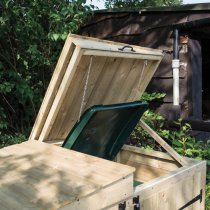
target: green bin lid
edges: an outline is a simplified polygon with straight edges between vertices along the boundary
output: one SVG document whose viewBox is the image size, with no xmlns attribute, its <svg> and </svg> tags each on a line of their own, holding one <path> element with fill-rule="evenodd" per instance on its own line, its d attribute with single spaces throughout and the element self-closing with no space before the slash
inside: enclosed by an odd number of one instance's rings
<svg viewBox="0 0 210 210">
<path fill-rule="evenodd" d="M 133 102 L 120 104 L 106 105 L 97 105 L 93 106 L 86 111 L 72 129 L 63 144 L 63 147 L 91 155 L 110 160 L 113 160 L 135 127 L 148 105 L 147 103 L 136 101 L 138 102 Z"/>
</svg>

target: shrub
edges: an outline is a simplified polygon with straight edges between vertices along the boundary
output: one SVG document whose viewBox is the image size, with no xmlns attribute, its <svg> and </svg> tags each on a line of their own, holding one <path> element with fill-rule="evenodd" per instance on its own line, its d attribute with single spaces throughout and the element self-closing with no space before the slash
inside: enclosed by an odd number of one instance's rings
<svg viewBox="0 0 210 210">
<path fill-rule="evenodd" d="M 6 135 L 8 135 L 8 145 L 14 143 L 11 137 L 13 134 L 15 139 L 20 135 L 28 136 L 35 119 L 43 97 L 47 87 L 65 39 L 69 32 L 76 32 L 91 13 L 91 6 L 85 5 L 86 0 L 52 0 L 48 1 L 40 0 L 12 0 L 0 0 L 0 7 L 0 60 L 0 130 L 2 137 L 0 137 L 0 144 L 5 145 Z"/>
</svg>

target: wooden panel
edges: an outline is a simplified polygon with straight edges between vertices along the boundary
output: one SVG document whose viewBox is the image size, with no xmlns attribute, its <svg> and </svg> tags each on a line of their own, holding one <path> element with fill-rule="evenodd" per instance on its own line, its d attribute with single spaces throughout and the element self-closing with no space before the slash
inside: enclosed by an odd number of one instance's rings
<svg viewBox="0 0 210 210">
<path fill-rule="evenodd" d="M 141 209 L 146 210 L 151 210 L 158 209 L 169 210 L 167 209 L 175 210 L 179 209 L 192 199 L 199 194 L 200 190 L 205 188 L 205 184 L 200 185 L 201 181 L 198 174 L 204 172 L 206 168 L 205 161 L 201 161 L 190 165 L 189 166 L 185 166 L 170 173 L 161 177 L 155 179 L 149 182 L 139 186 L 135 188 L 134 196 L 139 195 L 140 197 Z M 203 210 L 204 208 L 200 205 L 198 200 L 198 202 L 191 206 L 185 209 L 192 210 Z M 151 203 L 155 201 L 158 197 L 158 203 L 155 202 L 156 206 L 152 206 Z"/>
<path fill-rule="evenodd" d="M 129 161 L 123 161 L 123 159 L 121 163 L 134 167 L 136 169 L 134 175 L 134 179 L 139 181 L 142 182 L 147 182 L 155 178 L 159 177 L 163 175 L 168 174 L 169 171 L 162 169 L 150 166 L 143 164 L 137 163 L 139 162 Z"/>
<path fill-rule="evenodd" d="M 31 133 L 29 139 L 31 140 L 38 139 L 44 124 L 47 116 L 51 107 L 62 79 L 65 72 L 70 59 L 75 48 L 75 46 L 71 41 L 72 39 L 69 35 L 68 38 L 67 38 L 60 56 L 53 75 L 47 90 L 40 109 Z"/>
<path fill-rule="evenodd" d="M 39 140 L 42 141 L 47 138 L 52 128 L 52 126 L 58 114 L 62 104 L 66 96 L 66 93 L 68 90 L 70 83 L 71 82 L 77 67 L 77 66 L 79 63 L 82 56 L 82 51 L 80 47 L 76 47 L 73 54 L 63 78 L 63 79 L 60 86 L 55 98 L 55 99 L 50 110 L 47 118 L 41 133 L 39 137 Z"/>
<path fill-rule="evenodd" d="M 161 152 L 154 152 L 153 156 L 153 151 L 149 151 L 138 148 L 136 148 L 131 146 L 127 146 L 123 148 L 118 155 L 117 160 L 118 161 L 123 164 L 135 167 L 136 170 L 134 174 L 134 179 L 140 181 L 145 182 L 149 181 L 153 179 L 169 173 L 171 171 L 173 171 L 179 168 L 181 166 L 176 162 L 169 156 Z"/>
<path fill-rule="evenodd" d="M 109 206 L 112 206 L 118 204 L 120 200 L 126 199 L 128 196 L 132 195 L 133 191 L 133 186 L 130 184 L 133 182 L 133 178 L 134 177 L 130 176 L 126 178 L 120 183 L 115 183 L 111 186 L 109 188 L 105 188 L 100 191 L 101 192 L 96 193 L 91 196 L 83 198 L 63 207 L 64 208 L 60 208 L 60 210 L 94 210 L 103 209 L 118 210 L 119 208 L 115 206 L 116 207 L 109 208 Z"/>
<path fill-rule="evenodd" d="M 132 161 L 137 163 L 146 165 L 161 169 L 168 171 L 172 171 L 180 167 L 176 162 L 171 160 L 163 159 L 156 157 L 154 157 L 147 155 L 140 154 L 133 152 L 122 150 L 120 153 L 120 159 L 122 162 L 127 161 Z"/>
<path fill-rule="evenodd" d="M 37 139 L 41 141 L 63 141 L 66 137 L 73 126 L 79 119 L 82 113 L 92 105 L 101 104 L 106 104 L 123 103 L 138 100 L 144 91 L 162 58 L 162 51 L 133 46 L 134 51 L 131 51 L 129 47 L 123 50 L 119 50 L 125 44 L 112 42 L 72 35 L 70 35 L 69 42 L 74 48 L 69 48 L 65 46 L 62 54 L 58 63 L 58 67 L 55 72 L 46 95 L 46 99 L 43 103 L 33 130 L 30 139 Z"/>
<path fill-rule="evenodd" d="M 200 192 L 200 186 L 198 187 L 197 183 L 201 182 L 198 180 L 196 181 L 196 185 L 193 185 L 193 181 L 195 177 L 197 177 L 196 173 L 194 176 L 189 176 L 188 178 L 181 181 L 176 184 L 169 187 L 156 194 L 155 194 L 148 198 L 144 200 L 142 200 L 141 205 L 141 209 L 144 210 L 151 210 L 155 209 L 160 210 L 168 210 L 168 209 L 172 210 L 176 210 L 182 207 L 183 206 L 192 199 L 197 196 Z M 201 209 L 201 205 L 199 201 L 198 201 L 186 208 L 186 210 L 199 210 Z"/>
<path fill-rule="evenodd" d="M 65 99 L 62 104 L 59 113 L 56 118 L 54 123 L 52 126 L 51 132 L 49 135 L 48 139 L 53 139 L 56 135 L 58 140 L 61 137 L 57 136 L 61 129 L 62 130 L 61 132 L 65 130 L 66 126 L 69 126 L 70 122 L 73 126 L 79 118 L 79 115 L 77 111 L 72 112 L 72 108 L 70 107 L 74 107 L 76 109 L 80 109 L 80 105 L 78 104 L 78 100 L 81 103 L 82 94 L 77 94 L 77 89 L 79 93 L 83 91 L 79 89 L 82 89 L 84 85 L 86 76 L 86 71 L 88 67 L 90 61 L 90 57 L 86 56 L 82 56 L 81 60 L 83 61 L 78 65 L 78 66 L 74 76 L 73 77 L 72 82 L 69 87 L 67 91 Z M 74 117 L 70 117 L 69 119 L 66 119 L 66 116 L 70 116 L 72 115 L 75 114 Z"/>
<path fill-rule="evenodd" d="M 70 209 L 98 209 L 92 207 L 97 198 L 98 205 L 105 207 L 128 197 L 132 195 L 133 189 L 133 173 L 134 169 L 128 166 L 121 165 L 113 162 L 94 157 L 37 141 L 32 141 L 4 148 L 0 150 L 0 197 L 1 209 L 15 209 L 20 210 L 25 209 L 59 209 L 70 204 Z M 89 204 L 90 208 L 86 208 Z"/>
</svg>

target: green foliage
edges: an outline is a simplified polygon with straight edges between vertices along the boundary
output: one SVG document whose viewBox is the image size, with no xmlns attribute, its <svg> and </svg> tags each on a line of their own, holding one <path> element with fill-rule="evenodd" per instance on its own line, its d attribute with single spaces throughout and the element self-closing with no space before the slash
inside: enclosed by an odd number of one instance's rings
<svg viewBox="0 0 210 210">
<path fill-rule="evenodd" d="M 174 123 L 179 127 L 175 130 L 170 131 L 168 130 L 162 130 L 162 136 L 164 136 L 171 144 L 176 151 L 182 155 L 188 157 L 198 159 L 204 159 L 209 160 L 210 158 L 210 149 L 209 144 L 210 140 L 205 144 L 200 141 L 196 140 L 195 138 L 190 135 L 191 130 L 192 132 L 191 126 L 187 123 L 183 123 L 181 118 L 179 120 Z"/>
<path fill-rule="evenodd" d="M 17 133 L 11 135 L 9 134 L 2 134 L 0 131 L 0 139 L 1 145 L 0 143 L 0 148 L 11 145 L 12 144 L 16 144 L 20 143 L 24 141 L 26 141 L 26 137 L 23 134 Z"/>
<path fill-rule="evenodd" d="M 158 99 L 159 100 L 165 97 L 166 94 L 164 93 L 155 93 L 157 92 L 150 93 L 144 92 L 141 98 L 141 101 L 145 101 L 148 102 L 153 101 Z"/>
<path fill-rule="evenodd" d="M 183 1 L 181 0 L 107 0 L 105 3 L 105 7 L 108 8 L 133 8 L 140 7 L 138 8 L 145 7 L 150 7 L 154 6 L 158 7 L 163 6 L 170 6 L 179 5 L 183 3 Z"/>
<path fill-rule="evenodd" d="M 16 139 L 16 133 L 23 133 L 26 137 L 29 133 L 33 124 L 41 102 L 52 73 L 66 37 L 69 32 L 76 32 L 78 29 L 89 16 L 93 7 L 84 5 L 86 0 L 53 0 L 49 1 L 37 0 L 1 0 L 0 3 L 0 89 L 0 129 L 1 135 L 14 135 Z M 0 143 L 5 145 L 4 140 L 0 139 Z M 10 136 L 7 140 L 12 142 Z"/>
</svg>

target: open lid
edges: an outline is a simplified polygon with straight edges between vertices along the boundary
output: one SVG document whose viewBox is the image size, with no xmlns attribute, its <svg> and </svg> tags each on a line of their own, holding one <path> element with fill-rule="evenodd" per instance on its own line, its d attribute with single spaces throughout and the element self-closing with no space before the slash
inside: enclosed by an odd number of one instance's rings
<svg viewBox="0 0 210 210">
<path fill-rule="evenodd" d="M 143 114 L 147 107 L 147 103 L 137 102 L 133 102 L 124 104 L 104 105 L 100 105 L 94 106 L 87 110 L 82 116 L 79 122 L 75 124 L 75 125 L 67 137 L 63 145 L 63 147 L 67 148 L 91 155 L 99 157 L 110 160 L 113 160 L 121 148 L 126 142 L 127 138 L 128 138 Z"/>
<path fill-rule="evenodd" d="M 80 117 L 83 112 L 94 105 L 101 104 L 105 105 L 109 104 L 124 103 L 139 100 L 147 86 L 159 64 L 163 56 L 162 51 L 136 46 L 125 46 L 125 44 L 84 37 L 70 34 L 67 39 L 64 46 L 41 107 L 30 136 L 30 140 L 51 141 L 63 141 Z"/>
</svg>

